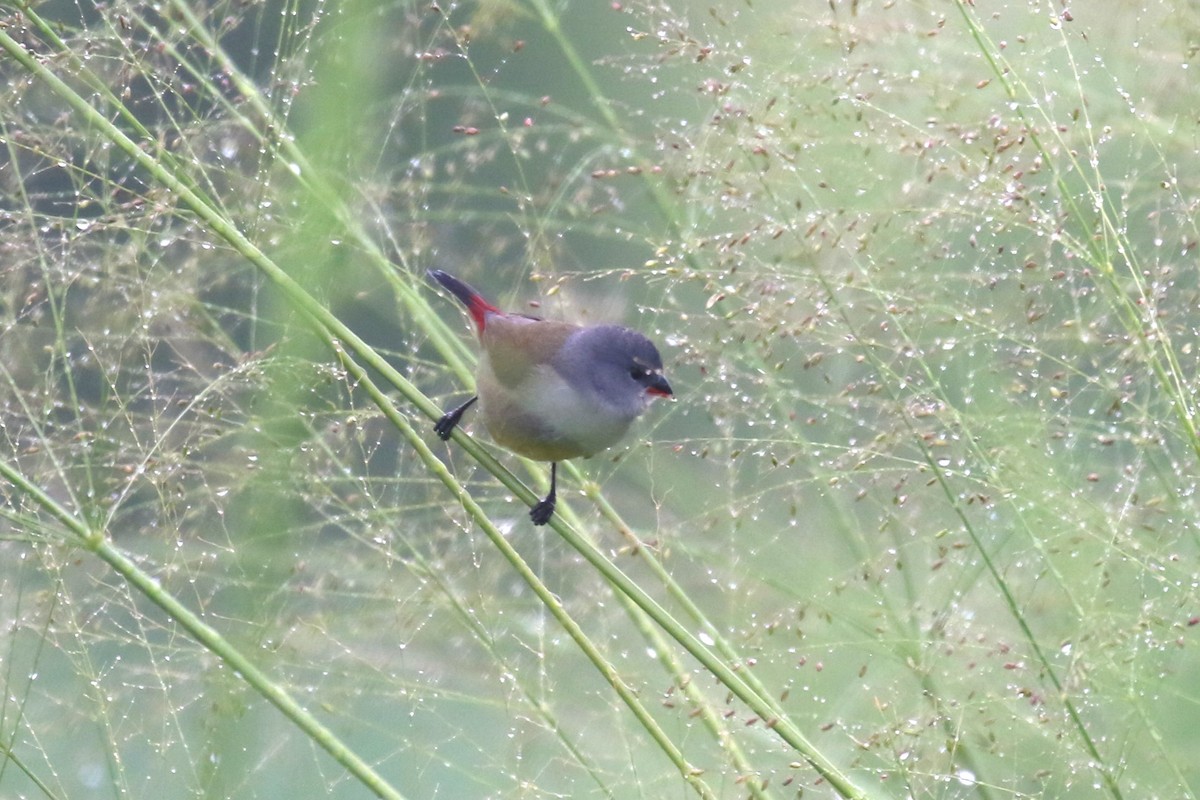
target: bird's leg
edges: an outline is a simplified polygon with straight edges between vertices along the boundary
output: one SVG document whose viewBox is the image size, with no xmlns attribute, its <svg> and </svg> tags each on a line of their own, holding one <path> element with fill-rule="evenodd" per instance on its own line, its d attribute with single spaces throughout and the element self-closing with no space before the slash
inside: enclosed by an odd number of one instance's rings
<svg viewBox="0 0 1200 800">
<path fill-rule="evenodd" d="M 464 412 L 473 404 L 477 401 L 478 397 L 474 395 L 464 403 L 443 415 L 434 426 L 434 430 L 439 437 L 443 440 L 448 440 L 454 428 L 458 425 Z"/>
<path fill-rule="evenodd" d="M 534 525 L 544 525 L 549 521 L 555 511 L 556 503 L 556 472 L 557 462 L 551 462 L 551 481 L 550 490 L 547 496 L 533 507 L 530 512 L 530 517 Z"/>
</svg>

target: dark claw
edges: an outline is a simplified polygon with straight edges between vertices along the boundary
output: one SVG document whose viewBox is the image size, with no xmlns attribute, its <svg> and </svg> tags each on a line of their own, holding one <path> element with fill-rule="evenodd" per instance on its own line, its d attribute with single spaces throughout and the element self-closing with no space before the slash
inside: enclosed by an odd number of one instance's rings
<svg viewBox="0 0 1200 800">
<path fill-rule="evenodd" d="M 545 525 L 552 517 L 557 503 L 553 497 L 548 497 L 532 507 L 529 515 L 534 525 L 537 526 Z"/>
<path fill-rule="evenodd" d="M 466 410 L 478 399 L 477 396 L 471 398 L 461 405 L 443 415 L 437 422 L 434 427 L 435 433 L 443 440 L 448 440 L 454 429 L 458 424 Z"/>
<path fill-rule="evenodd" d="M 448 412 L 442 416 L 434 426 L 435 433 L 443 440 L 448 440 L 453 430 L 457 425 L 461 418 L 461 414 L 454 412 Z"/>
<path fill-rule="evenodd" d="M 551 484 L 549 493 L 545 498 L 531 508 L 530 517 L 535 526 L 545 525 L 553 516 L 556 506 L 556 480 L 557 462 L 551 462 Z"/>
</svg>

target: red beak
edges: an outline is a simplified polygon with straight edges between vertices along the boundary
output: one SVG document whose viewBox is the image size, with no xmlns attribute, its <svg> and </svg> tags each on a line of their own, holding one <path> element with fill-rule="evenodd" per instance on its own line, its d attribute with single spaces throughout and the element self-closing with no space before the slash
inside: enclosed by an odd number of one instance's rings
<svg viewBox="0 0 1200 800">
<path fill-rule="evenodd" d="M 656 374 L 649 378 L 646 392 L 654 396 L 663 397 L 668 397 L 673 396 L 673 392 L 669 384 L 663 376 Z"/>
</svg>

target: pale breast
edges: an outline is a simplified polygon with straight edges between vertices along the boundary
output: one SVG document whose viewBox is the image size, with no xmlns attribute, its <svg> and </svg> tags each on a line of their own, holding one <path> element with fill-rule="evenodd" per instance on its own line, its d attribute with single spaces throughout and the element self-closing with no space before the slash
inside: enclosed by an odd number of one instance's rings
<svg viewBox="0 0 1200 800">
<path fill-rule="evenodd" d="M 486 354 L 480 361 L 476 378 L 481 415 L 490 435 L 496 442 L 518 454 L 534 459 L 553 461 L 593 455 L 617 442 L 627 431 L 634 417 L 618 413 L 589 399 L 566 383 L 554 369 L 544 364 L 534 366 L 517 384 L 507 384 L 498 380 Z"/>
</svg>

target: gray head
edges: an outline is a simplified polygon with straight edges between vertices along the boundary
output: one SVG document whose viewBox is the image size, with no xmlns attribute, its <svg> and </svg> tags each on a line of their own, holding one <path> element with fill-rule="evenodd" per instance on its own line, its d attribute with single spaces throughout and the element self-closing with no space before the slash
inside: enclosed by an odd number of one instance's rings
<svg viewBox="0 0 1200 800">
<path fill-rule="evenodd" d="M 596 400 L 608 410 L 631 418 L 641 414 L 654 396 L 672 396 L 672 389 L 662 374 L 662 359 L 654 344 L 642 334 L 622 326 L 603 325 L 582 328 L 570 336 L 553 362 L 554 368 L 572 385 L 591 388 Z"/>
</svg>

